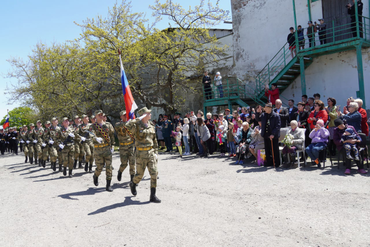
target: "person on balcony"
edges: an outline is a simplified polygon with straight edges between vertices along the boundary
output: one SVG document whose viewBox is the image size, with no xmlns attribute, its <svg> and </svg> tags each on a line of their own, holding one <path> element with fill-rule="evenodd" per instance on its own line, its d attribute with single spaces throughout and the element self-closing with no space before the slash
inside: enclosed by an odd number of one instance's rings
<svg viewBox="0 0 370 247">
<path fill-rule="evenodd" d="M 291 53 L 292 58 L 294 58 L 295 55 L 296 57 L 296 51 L 295 38 L 295 34 L 294 29 L 295 28 L 291 27 L 289 28 L 290 32 L 287 37 L 287 41 L 289 45 L 289 49 Z"/>
<path fill-rule="evenodd" d="M 320 100 L 316 100 L 314 105 L 314 109 L 310 114 L 308 120 L 307 120 L 310 125 L 312 131 L 314 129 L 318 120 L 323 120 L 324 124 L 327 122 L 328 118 L 328 113 L 326 112 L 324 103 Z"/>
<path fill-rule="evenodd" d="M 202 82 L 204 86 L 205 97 L 207 99 L 205 100 L 212 99 L 212 94 L 211 83 L 211 79 L 209 75 L 208 76 L 208 71 L 205 71 L 204 74 Z"/>
<path fill-rule="evenodd" d="M 269 90 L 269 86 L 267 84 L 265 87 L 265 95 L 268 99 L 268 103 L 269 102 L 273 105 L 275 105 L 275 102 L 278 98 L 279 100 L 279 90 L 277 86 L 277 83 L 273 83 L 272 85 L 271 83 L 271 90 Z"/>
<path fill-rule="evenodd" d="M 275 107 L 274 112 L 278 114 L 280 117 L 281 124 L 281 128 L 283 128 L 287 127 L 289 120 L 289 112 L 287 108 L 282 106 L 282 101 L 279 99 L 278 98 L 275 102 Z"/>
<path fill-rule="evenodd" d="M 308 24 L 309 25 L 307 29 L 307 36 L 309 40 L 309 47 L 312 48 L 310 47 L 315 47 L 315 33 L 317 32 L 316 28 L 313 24 L 312 21 L 309 21 Z"/>
<path fill-rule="evenodd" d="M 320 43 L 321 45 L 326 44 L 327 41 L 326 36 L 326 23 L 324 23 L 324 19 L 319 19 L 320 23 L 321 24 L 317 24 L 316 26 L 319 31 L 319 37 Z"/>
<path fill-rule="evenodd" d="M 353 37 L 357 37 L 356 17 L 356 10 L 354 4 L 355 6 L 355 0 L 352 0 L 353 4 L 348 3 L 346 6 L 347 8 L 348 14 L 350 15 L 351 19 L 351 28 L 353 36 Z M 363 4 L 361 0 L 357 0 L 357 11 L 358 15 L 359 29 L 360 37 L 363 38 L 362 20 L 362 16 Z"/>
<path fill-rule="evenodd" d="M 222 97 L 223 99 L 223 94 L 222 79 L 220 72 L 217 72 L 215 76 L 214 81 L 219 93 L 221 99 Z"/>
<path fill-rule="evenodd" d="M 302 26 L 300 25 L 299 24 L 297 32 L 298 34 L 299 45 L 299 49 L 302 50 L 305 48 L 305 43 L 304 32 L 304 28 L 300 27 Z"/>
</svg>

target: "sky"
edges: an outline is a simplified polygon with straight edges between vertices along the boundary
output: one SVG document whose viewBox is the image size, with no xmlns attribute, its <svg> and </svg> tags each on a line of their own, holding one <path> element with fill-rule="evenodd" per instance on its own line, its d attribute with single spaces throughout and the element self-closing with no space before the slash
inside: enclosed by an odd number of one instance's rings
<svg viewBox="0 0 370 247">
<path fill-rule="evenodd" d="M 21 105 L 22 102 L 17 102 L 9 105 L 9 96 L 5 94 L 6 89 L 10 89 L 18 82 L 13 79 L 6 78 L 7 73 L 13 70 L 7 60 L 11 58 L 20 58 L 27 62 L 27 56 L 31 54 L 32 50 L 37 43 L 41 42 L 45 44 L 60 43 L 77 38 L 81 32 L 81 28 L 74 24 L 74 22 L 80 23 L 88 18 L 94 18 L 99 15 L 107 17 L 108 9 L 115 5 L 116 0 L 65 0 L 61 1 L 39 0 L 12 0 L 10 1 L 2 1 L 0 20 L 1 25 L 0 38 L 0 120 L 6 115 L 7 109 L 11 110 Z M 153 20 L 151 11 L 148 5 L 154 5 L 155 0 L 131 0 L 132 12 L 142 12 L 146 14 L 146 18 Z M 199 5 L 200 0 L 173 0 L 179 3 L 186 9 L 190 6 L 194 6 Z M 231 17 L 231 0 L 220 0 L 220 8 L 230 11 Z M 160 29 L 164 29 L 168 27 L 169 20 L 164 18 L 156 27 Z M 220 24 L 217 28 L 231 29 L 233 27 L 229 24 Z M 165 0 L 160 0 L 163 4 Z"/>
</svg>

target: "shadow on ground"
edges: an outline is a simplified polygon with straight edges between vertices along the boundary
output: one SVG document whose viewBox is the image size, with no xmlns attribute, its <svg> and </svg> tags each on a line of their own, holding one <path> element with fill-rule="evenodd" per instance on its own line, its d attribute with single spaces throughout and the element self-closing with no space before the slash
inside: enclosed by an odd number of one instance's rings
<svg viewBox="0 0 370 247">
<path fill-rule="evenodd" d="M 101 213 L 107 212 L 107 211 L 122 207 L 133 205 L 143 205 L 151 203 L 148 201 L 144 202 L 134 201 L 132 200 L 132 196 L 127 196 L 123 202 L 118 203 L 111 205 L 98 209 L 97 210 L 90 213 L 87 215 L 95 215 Z"/>
</svg>

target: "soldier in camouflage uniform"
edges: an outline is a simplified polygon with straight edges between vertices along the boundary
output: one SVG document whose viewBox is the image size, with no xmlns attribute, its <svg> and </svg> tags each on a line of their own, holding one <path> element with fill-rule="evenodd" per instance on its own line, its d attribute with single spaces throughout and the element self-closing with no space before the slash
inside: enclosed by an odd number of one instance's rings
<svg viewBox="0 0 370 247">
<path fill-rule="evenodd" d="M 35 151 L 35 145 L 37 142 L 34 126 L 34 124 L 32 123 L 28 126 L 30 126 L 30 130 L 27 133 L 27 139 L 26 143 L 28 144 L 28 148 L 29 158 L 30 164 L 33 164 L 33 159 Z M 37 164 L 37 159 L 35 156 L 35 164 Z"/>
<path fill-rule="evenodd" d="M 43 167 L 47 166 L 46 165 L 46 162 L 48 159 L 50 146 L 49 148 L 49 139 L 50 125 L 50 121 L 46 121 L 43 135 L 42 140 L 43 138 L 42 149 L 42 153 Z M 52 165 L 51 168 L 53 168 Z"/>
<path fill-rule="evenodd" d="M 50 157 L 51 164 L 51 168 L 55 171 L 56 171 L 56 162 L 59 154 L 58 153 L 59 148 L 58 145 L 59 132 L 60 128 L 58 125 L 58 121 L 56 117 L 52 118 L 52 125 L 50 128 L 49 133 L 46 137 L 46 138 L 48 141 Z M 59 172 L 63 171 L 62 170 L 62 161 L 60 156 L 59 161 Z"/>
<path fill-rule="evenodd" d="M 112 172 L 112 154 L 114 150 L 113 146 L 114 142 L 114 130 L 112 126 L 106 124 L 103 120 L 103 113 L 101 110 L 95 111 L 96 123 L 90 125 L 89 131 L 92 132 L 91 138 L 93 137 L 95 151 L 94 149 L 94 156 L 96 165 L 96 169 L 94 174 L 93 179 L 95 186 L 98 186 L 98 178 L 105 164 L 106 166 L 106 190 L 110 192 L 114 190 L 111 188 Z"/>
<path fill-rule="evenodd" d="M 128 132 L 128 130 L 125 125 L 127 121 L 126 116 L 126 110 L 124 110 L 120 112 L 121 121 L 116 123 L 115 128 L 118 138 L 119 143 L 120 159 L 121 163 L 119 171 L 117 177 L 118 181 L 121 181 L 122 176 L 122 172 L 125 170 L 128 165 L 128 161 L 130 167 L 129 171 L 131 179 L 131 183 L 135 174 L 135 170 L 134 141 L 133 136 L 132 134 Z"/>
<path fill-rule="evenodd" d="M 79 126 L 79 130 L 78 133 L 80 137 L 82 145 L 86 155 L 85 171 L 88 172 L 86 171 L 92 172 L 92 167 L 94 159 L 94 145 L 92 139 L 90 136 L 91 133 L 89 129 L 90 129 L 89 117 L 86 115 L 82 115 L 82 117 L 83 123 Z"/>
<path fill-rule="evenodd" d="M 150 202 L 160 203 L 162 201 L 156 197 L 157 177 L 158 173 L 157 170 L 158 154 L 157 156 L 158 148 L 158 144 L 156 139 L 155 126 L 149 121 L 151 118 L 151 111 L 144 107 L 138 111 L 139 115 L 140 115 L 139 119 L 129 121 L 126 125 L 130 132 L 134 134 L 136 150 L 136 173 L 133 180 L 130 184 L 131 191 L 134 196 L 137 194 L 136 187 L 141 180 L 144 174 L 146 167 L 148 167 L 149 173 L 151 177 L 151 189 Z"/>
<path fill-rule="evenodd" d="M 58 134 L 58 146 L 62 153 L 63 167 L 63 175 L 66 176 L 67 174 L 66 169 L 68 165 L 69 171 L 69 177 L 72 177 L 73 163 L 73 162 L 75 147 L 74 143 L 78 141 L 80 141 L 79 140 L 75 134 L 75 131 L 73 127 L 69 126 L 69 122 L 68 118 L 64 117 L 62 122 L 63 126 L 59 129 Z"/>
<path fill-rule="evenodd" d="M 37 154 L 36 159 L 38 158 L 39 160 L 39 166 L 43 165 L 42 153 L 42 149 L 43 139 L 44 130 L 42 126 L 41 120 L 38 120 L 36 125 L 38 126 L 35 128 L 35 132 L 37 143 L 35 143 L 35 153 Z"/>
<path fill-rule="evenodd" d="M 75 142 L 74 145 L 75 149 L 74 164 L 74 169 L 76 169 L 77 167 L 77 162 L 79 162 L 78 165 L 79 165 L 78 168 L 83 168 L 82 167 L 82 163 L 84 155 L 84 152 L 82 144 L 79 142 Z M 77 133 L 79 132 L 80 120 L 79 116 L 77 114 L 74 118 L 74 123 L 72 124 L 72 128 L 73 126 L 75 132 Z"/>
<path fill-rule="evenodd" d="M 27 135 L 28 129 L 26 125 L 23 125 L 23 127 L 21 131 L 20 132 L 20 142 L 23 146 L 24 156 L 25 154 L 25 163 L 27 163 L 28 159 L 29 150 L 28 145 L 26 142 L 28 140 Z"/>
</svg>

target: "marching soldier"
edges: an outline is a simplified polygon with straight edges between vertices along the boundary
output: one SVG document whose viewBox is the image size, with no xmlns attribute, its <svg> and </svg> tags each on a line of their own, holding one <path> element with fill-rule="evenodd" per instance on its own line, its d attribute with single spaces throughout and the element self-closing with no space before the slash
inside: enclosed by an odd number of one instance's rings
<svg viewBox="0 0 370 247">
<path fill-rule="evenodd" d="M 67 173 L 66 171 L 67 165 L 69 168 L 69 177 L 72 177 L 73 163 L 73 162 L 75 147 L 74 143 L 77 138 L 76 139 L 74 128 L 69 126 L 69 121 L 67 117 L 63 118 L 62 127 L 59 129 L 58 134 L 58 146 L 62 153 L 63 167 L 63 174 L 65 177 Z"/>
<path fill-rule="evenodd" d="M 37 141 L 34 128 L 34 124 L 32 123 L 28 126 L 30 126 L 30 130 L 27 133 L 27 139 L 26 143 L 28 144 L 28 148 L 29 158 L 30 164 L 33 164 L 33 160 L 35 149 L 35 145 L 37 142 Z M 35 158 L 35 164 L 37 164 L 37 155 Z"/>
<path fill-rule="evenodd" d="M 157 170 L 157 166 L 158 158 L 157 160 L 158 144 L 156 139 L 155 126 L 149 121 L 151 118 L 151 111 L 144 107 L 138 111 L 140 118 L 135 120 L 129 121 L 126 125 L 130 132 L 134 134 L 136 150 L 136 173 L 133 180 L 130 184 L 131 191 L 134 196 L 137 194 L 136 187 L 141 180 L 144 174 L 146 167 L 148 167 L 149 173 L 151 177 L 151 189 L 150 202 L 160 203 L 162 201 L 156 197 L 157 177 L 158 173 Z"/>
<path fill-rule="evenodd" d="M 95 115 L 92 115 L 91 118 L 91 122 L 93 125 L 96 121 L 96 119 Z"/>
<path fill-rule="evenodd" d="M 42 138 L 43 139 L 42 148 L 42 153 L 43 167 L 47 166 L 46 165 L 46 161 L 48 160 L 49 152 L 50 146 L 49 148 L 49 143 L 50 125 L 51 125 L 50 121 L 46 121 L 44 125 L 45 126 Z M 53 168 L 52 164 L 51 167 L 52 168 Z"/>
<path fill-rule="evenodd" d="M 44 130 L 42 126 L 41 120 L 38 120 L 36 123 L 37 127 L 35 129 L 35 134 L 37 142 L 35 144 L 35 153 L 37 154 L 36 158 L 36 160 L 38 156 L 39 162 L 39 166 L 43 165 L 45 168 L 44 163 L 42 157 L 43 157 L 42 146 L 43 142 L 43 138 Z"/>
<path fill-rule="evenodd" d="M 114 142 L 114 129 L 108 125 L 103 121 L 103 114 L 102 110 L 98 110 L 95 112 L 96 122 L 93 124 L 91 124 L 89 129 L 92 133 L 94 137 L 93 139 L 94 143 L 94 156 L 96 165 L 96 169 L 93 177 L 94 185 L 98 187 L 98 178 L 105 164 L 106 166 L 106 190 L 112 193 L 113 189 L 111 188 L 112 172 L 112 154 L 114 150 L 113 144 Z"/>
<path fill-rule="evenodd" d="M 20 152 L 23 152 L 23 149 L 24 143 L 19 142 L 21 141 L 21 132 L 23 131 L 23 127 L 22 125 L 19 129 L 18 134 L 18 139 L 17 137 L 20 149 Z"/>
<path fill-rule="evenodd" d="M 81 165 L 84 156 L 84 152 L 82 144 L 78 142 L 75 142 L 74 144 L 75 148 L 74 167 L 75 170 L 77 167 L 77 161 L 79 162 L 78 167 L 78 168 L 82 168 L 82 163 Z M 77 133 L 79 132 L 80 120 L 79 116 L 77 114 L 74 119 L 74 123 L 72 125 L 73 127 L 75 132 Z"/>
<path fill-rule="evenodd" d="M 0 147 L 1 155 L 4 155 L 5 149 L 5 135 L 3 129 L 0 129 Z"/>
<path fill-rule="evenodd" d="M 15 127 L 11 127 L 8 134 L 9 144 L 11 151 L 17 155 L 18 155 L 18 132 L 17 132 Z"/>
<path fill-rule="evenodd" d="M 82 118 L 83 122 L 79 127 L 79 131 L 78 133 L 80 136 L 82 147 L 86 154 L 86 161 L 84 169 L 85 169 L 86 173 L 87 171 L 92 172 L 92 167 L 94 159 L 94 145 L 92 139 L 90 138 L 90 134 L 91 132 L 89 131 L 90 127 L 89 118 L 87 115 L 82 115 Z"/>
<path fill-rule="evenodd" d="M 59 172 L 63 171 L 62 170 L 62 163 L 61 156 L 59 156 L 58 149 L 59 149 L 57 139 L 58 141 L 60 127 L 58 125 L 58 121 L 56 117 L 52 118 L 52 125 L 50 128 L 49 133 L 47 137 L 48 141 L 50 154 L 51 167 L 55 172 L 56 170 L 56 163 L 58 156 L 59 158 Z"/>
<path fill-rule="evenodd" d="M 28 160 L 29 150 L 29 144 L 27 143 L 28 139 L 27 135 L 28 133 L 28 127 L 25 125 L 23 125 L 22 131 L 20 133 L 20 142 L 23 146 L 23 149 L 25 157 L 25 162 L 26 164 Z"/>
<path fill-rule="evenodd" d="M 122 172 L 125 170 L 129 163 L 130 168 L 129 171 L 131 179 L 130 178 L 131 182 L 135 174 L 135 167 L 134 144 L 134 140 L 133 136 L 128 130 L 125 125 L 126 125 L 127 120 L 126 115 L 126 110 L 122 110 L 120 114 L 121 121 L 116 123 L 115 128 L 118 137 L 119 143 L 120 158 L 121 164 L 118 173 L 117 177 L 118 181 L 121 181 L 122 176 Z"/>
</svg>

